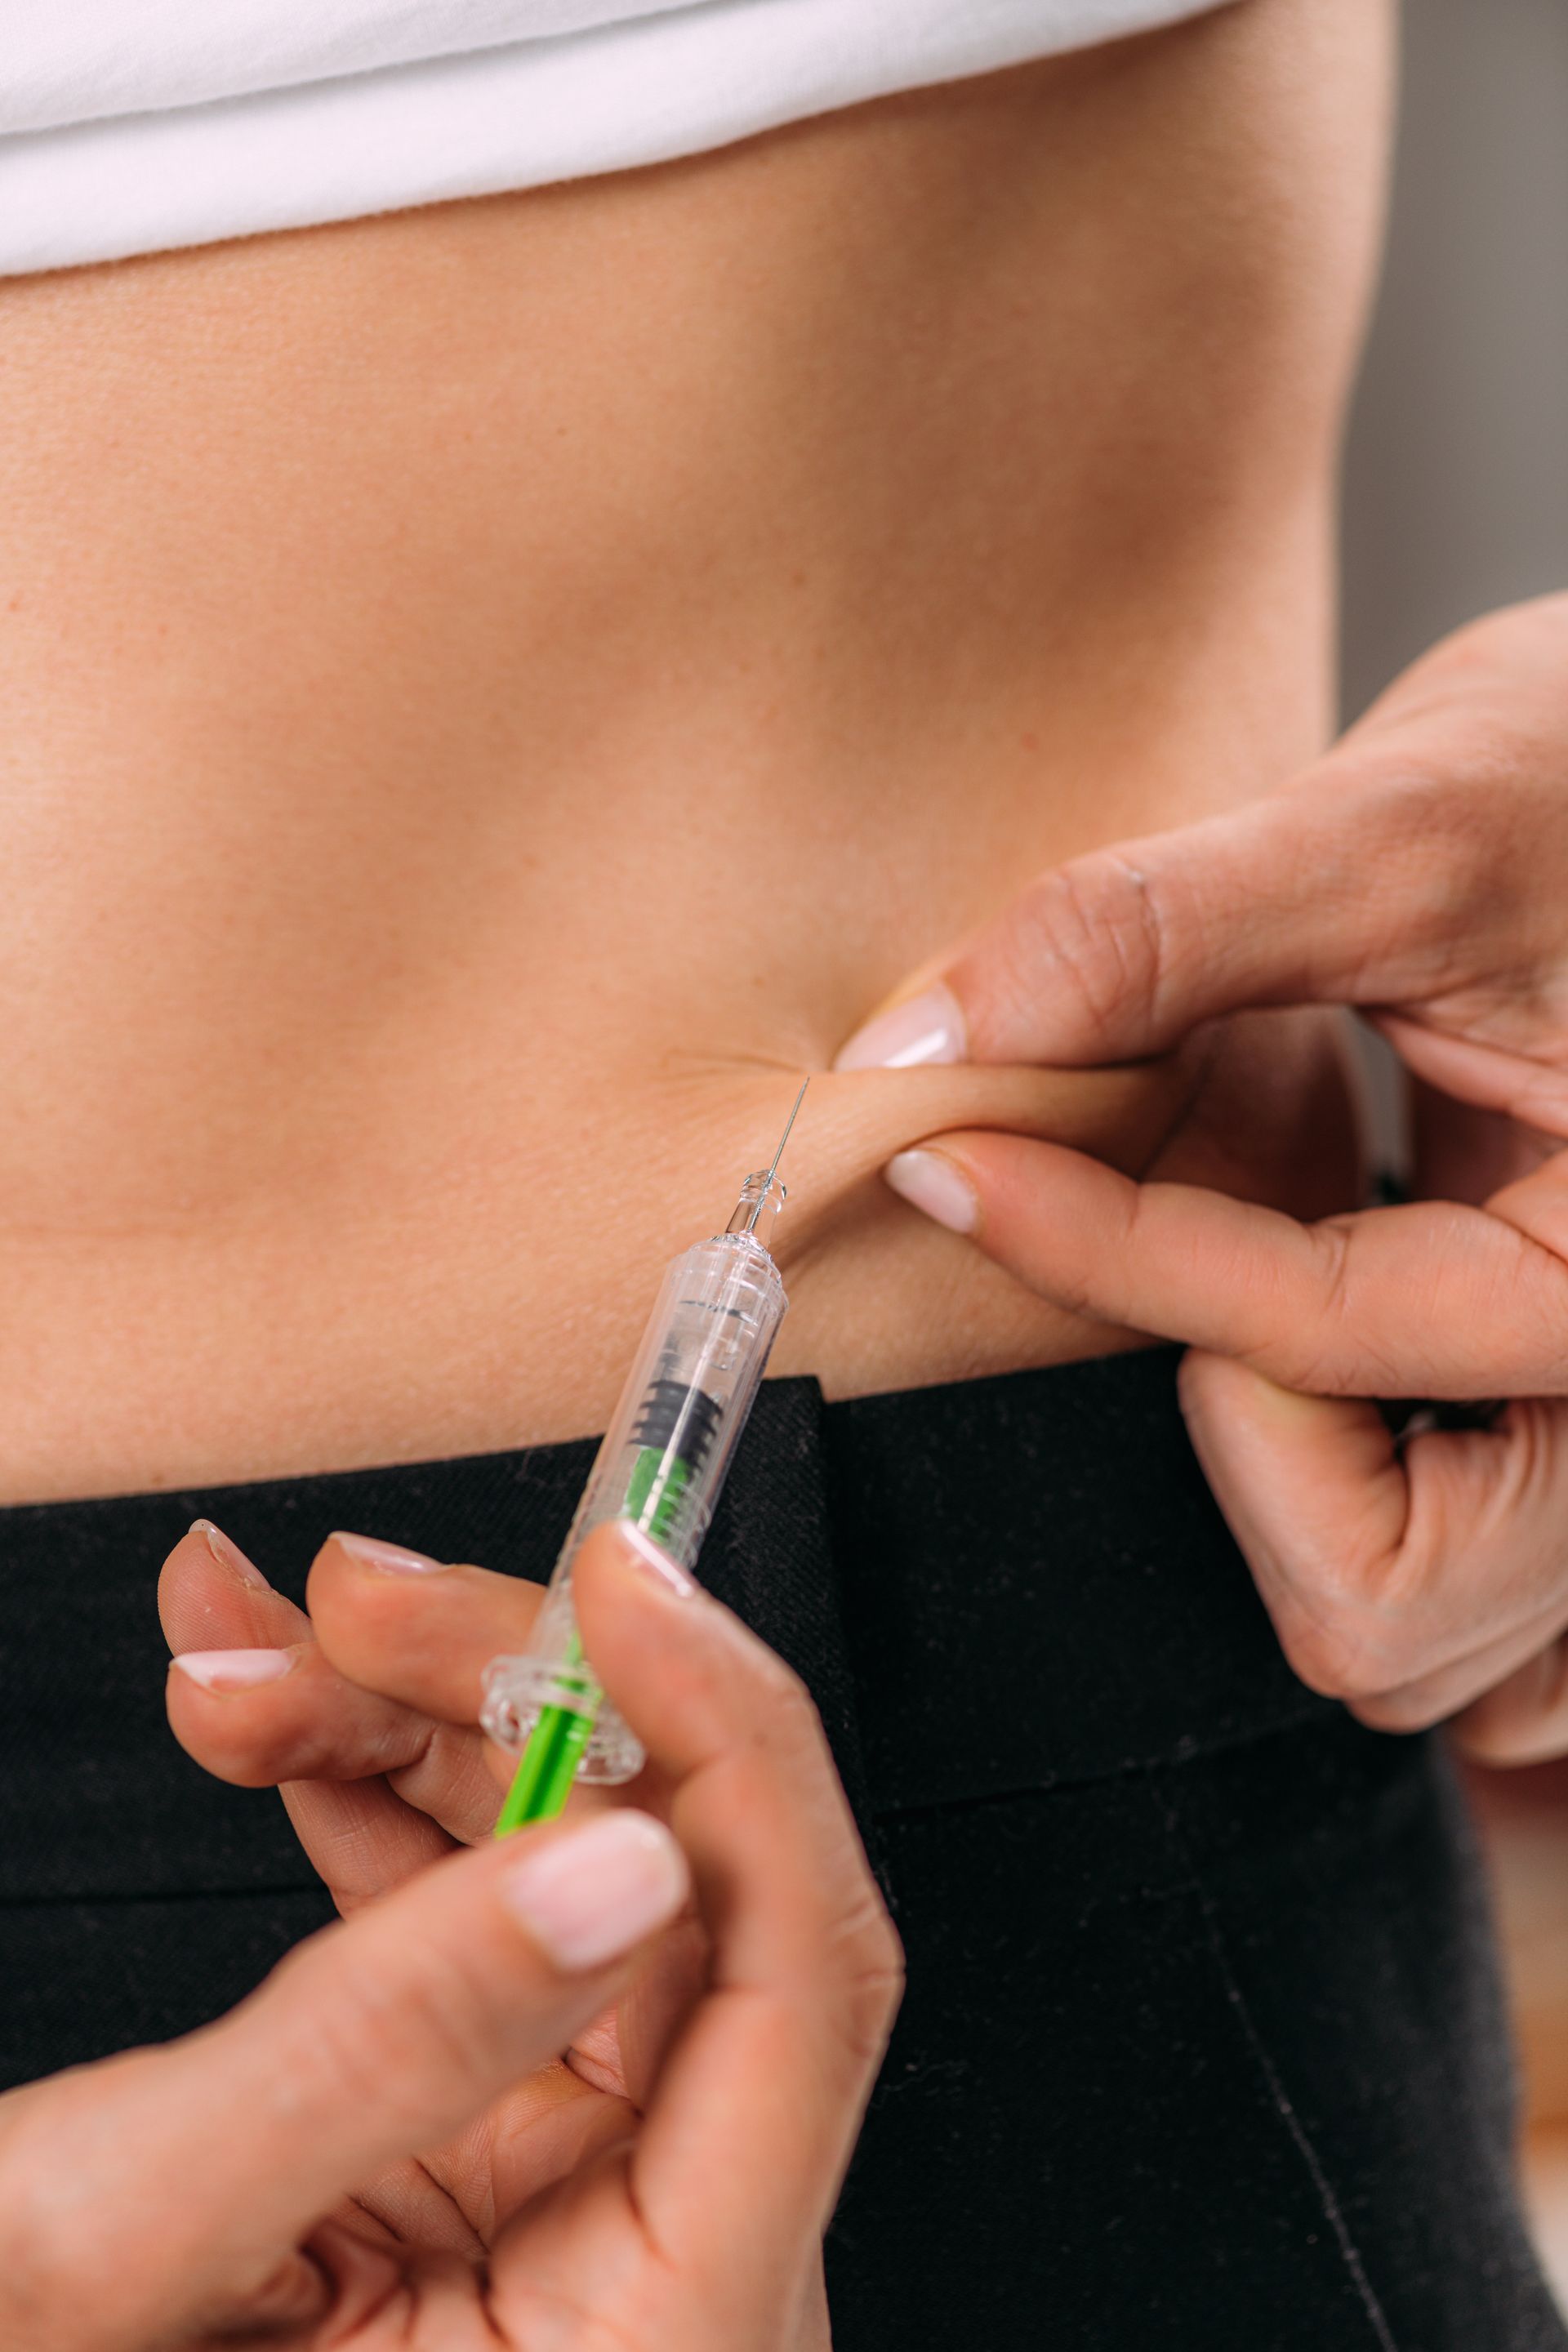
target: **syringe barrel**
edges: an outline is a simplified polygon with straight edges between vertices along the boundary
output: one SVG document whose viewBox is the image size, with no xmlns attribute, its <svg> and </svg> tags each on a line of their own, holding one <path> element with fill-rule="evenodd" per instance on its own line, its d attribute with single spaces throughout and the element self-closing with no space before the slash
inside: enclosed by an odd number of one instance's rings
<svg viewBox="0 0 1568 2352">
<path fill-rule="evenodd" d="M 694 1566 L 788 1301 L 778 1268 L 751 1231 L 733 1231 L 694 1244 L 670 1265 L 551 1580 L 528 1654 L 493 1659 L 484 1676 L 483 1727 L 502 1747 L 520 1750 L 545 1707 L 565 1708 L 594 1721 L 576 1778 L 611 1784 L 632 1778 L 644 1761 L 640 1745 L 600 1689 L 582 1652 L 572 1594 L 575 1555 L 590 1530 L 607 1518 L 630 1518 L 683 1566 Z"/>
</svg>

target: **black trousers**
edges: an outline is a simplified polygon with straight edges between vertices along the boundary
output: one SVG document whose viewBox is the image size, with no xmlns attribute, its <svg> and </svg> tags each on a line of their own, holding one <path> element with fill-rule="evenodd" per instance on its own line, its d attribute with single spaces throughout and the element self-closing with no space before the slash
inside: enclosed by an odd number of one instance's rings
<svg viewBox="0 0 1568 2352">
<path fill-rule="evenodd" d="M 806 1381 L 766 1389 L 704 1557 L 704 1577 L 810 1681 L 908 1950 L 910 1990 L 828 2244 L 837 2352 L 904 2352 L 970 2342 L 1245 2352 L 1562 2352 L 1568 2346 L 1522 2230 L 1512 2179 L 1510 2072 L 1480 1878 L 1440 1742 L 1373 1735 L 1294 1681 L 1185 1444 L 1169 1350 L 827 1407 Z M 320 1538 L 337 1524 L 541 1579 L 548 1573 L 593 1451 L 588 1442 L 457 1462 L 0 1513 L 0 1731 L 7 1831 L 0 1854 L 0 2083 L 192 2028 L 225 2009 L 329 1911 L 272 1796 L 207 1782 L 166 1735 L 153 1579 L 161 1556 L 196 1513 L 216 1518 L 295 1598 Z"/>
</svg>

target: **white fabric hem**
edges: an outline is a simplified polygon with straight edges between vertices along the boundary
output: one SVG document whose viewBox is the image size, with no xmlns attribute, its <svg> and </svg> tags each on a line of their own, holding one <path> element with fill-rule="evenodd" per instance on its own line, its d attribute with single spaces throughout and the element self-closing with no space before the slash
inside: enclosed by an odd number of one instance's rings
<svg viewBox="0 0 1568 2352">
<path fill-rule="evenodd" d="M 1203 12 L 1210 0 L 731 0 L 632 17 L 609 26 L 199 104 L 134 112 L 0 137 L 0 276 L 42 271 L 620 171 L 710 150 L 824 111 L 1109 40 Z"/>
</svg>

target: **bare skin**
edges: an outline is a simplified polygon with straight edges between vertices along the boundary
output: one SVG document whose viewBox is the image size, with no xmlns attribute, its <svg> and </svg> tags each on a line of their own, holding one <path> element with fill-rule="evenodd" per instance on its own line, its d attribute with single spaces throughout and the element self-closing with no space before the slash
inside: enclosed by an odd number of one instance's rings
<svg viewBox="0 0 1568 2352">
<path fill-rule="evenodd" d="M 0 288 L 0 792 L 9 910 L 0 939 L 0 1402 L 7 1432 L 0 1501 L 107 1492 L 550 1441 L 601 1426 L 658 1262 L 725 1213 L 730 1188 L 772 1143 L 793 1089 L 907 973 L 1064 856 L 1235 805 L 1304 765 L 1328 731 L 1332 459 L 1378 225 L 1388 27 L 1368 0 L 1248 0 L 1153 37 L 831 118 L 659 171 Z M 1310 1019 L 1284 1045 L 1242 1024 L 1133 1071 L 913 1070 L 819 1077 L 791 1149 L 799 1218 L 780 1229 L 794 1304 L 776 1366 L 849 1394 L 1098 1353 L 1128 1336 L 1041 1299 L 890 1197 L 876 1173 L 893 1152 L 943 1128 L 999 1126 L 1089 1146 L 1131 1171 L 1195 1177 L 1310 1217 L 1351 1205 L 1355 1179 L 1332 1049 Z"/>
</svg>

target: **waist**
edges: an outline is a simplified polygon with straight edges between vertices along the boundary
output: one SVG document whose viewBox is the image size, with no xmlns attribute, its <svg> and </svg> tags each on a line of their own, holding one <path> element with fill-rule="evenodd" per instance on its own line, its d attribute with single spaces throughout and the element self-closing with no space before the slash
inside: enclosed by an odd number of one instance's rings
<svg viewBox="0 0 1568 2352">
<path fill-rule="evenodd" d="M 75 1495 L 559 1440 L 602 1423 L 660 1261 L 723 1218 L 737 1180 L 772 1143 L 793 1089 L 902 975 L 1060 856 L 1266 787 L 1316 749 L 1326 716 L 1332 446 L 1372 226 L 1375 107 L 1354 79 L 1370 10 L 1253 0 L 1142 43 L 859 110 L 654 173 L 0 289 L 0 484 L 8 593 L 0 603 L 8 924 L 0 941 L 0 1265 L 6 1497 Z M 790 1153 L 798 1220 L 782 1246 L 794 1301 L 777 1362 L 841 1395 L 1038 1364 L 1114 1343 L 1042 1309 L 886 1196 L 875 1171 L 893 1150 L 953 1120 L 1016 1123 L 1144 1163 L 1189 1143 L 1196 1062 L 1143 1074 L 907 1073 L 818 1081 Z M 1307 1210 L 1343 1200 L 1343 1118 L 1321 1044 L 1302 1033 L 1228 1148 L 1229 1181 Z M 1324 16 L 1347 54 L 1300 66 Z M 1242 1032 L 1207 1079 L 1246 1062 Z"/>
<path fill-rule="evenodd" d="M 1107 1779 L 1171 1764 L 1339 1714 L 1296 1682 L 1186 1443 L 1175 1396 L 1173 1351 L 1156 1349 L 1137 1362 L 1109 1363 L 826 1407 L 813 1382 L 776 1381 L 764 1390 L 702 1557 L 702 1580 L 799 1671 L 813 1691 L 862 1820 L 941 1802 Z M 0 1513 L 0 1564 L 10 1601 L 0 1760 L 34 1832 L 0 1858 L 0 1901 L 174 1895 L 313 1884 L 280 1812 L 193 1771 L 168 1738 L 162 1696 L 166 1658 L 154 1604 L 155 1567 L 196 1512 L 215 1514 L 288 1596 L 301 1600 L 310 1560 L 329 1528 L 342 1524 L 543 1581 L 551 1571 L 593 1459 L 592 1441 L 296 1479 L 11 1508 Z M 100 1796 L 110 1752 L 117 1778 L 117 1836 L 105 1840 Z"/>
<path fill-rule="evenodd" d="M 724 1221 L 741 1174 L 766 1158 L 794 1092 L 795 1068 L 739 1065 L 675 1050 L 650 1074 L 605 1053 L 589 1066 L 478 1072 L 468 1097 L 435 1065 L 420 1065 L 429 1113 L 378 1138 L 374 1118 L 317 1131 L 293 1191 L 268 1187 L 212 1213 L 184 1216 L 172 1193 L 158 1213 L 117 1227 L 89 1217 L 0 1234 L 0 1277 L 8 1298 L 0 1363 L 7 1444 L 0 1501 L 36 1500 L 266 1476 L 566 1439 L 605 1421 L 668 1257 Z M 1099 1072 L 952 1068 L 817 1076 L 790 1143 L 792 1200 L 774 1239 L 792 1304 L 773 1358 L 774 1373 L 811 1373 L 840 1398 L 1109 1353 L 1133 1340 L 1047 1306 L 889 1194 L 878 1173 L 891 1153 L 945 1126 L 991 1124 L 1078 1143 L 1131 1167 L 1222 1184 L 1310 1214 L 1344 1204 L 1353 1192 L 1352 1149 L 1337 1054 L 1317 1022 L 1271 1015 L 1214 1046 L 1142 1068 Z"/>
</svg>

